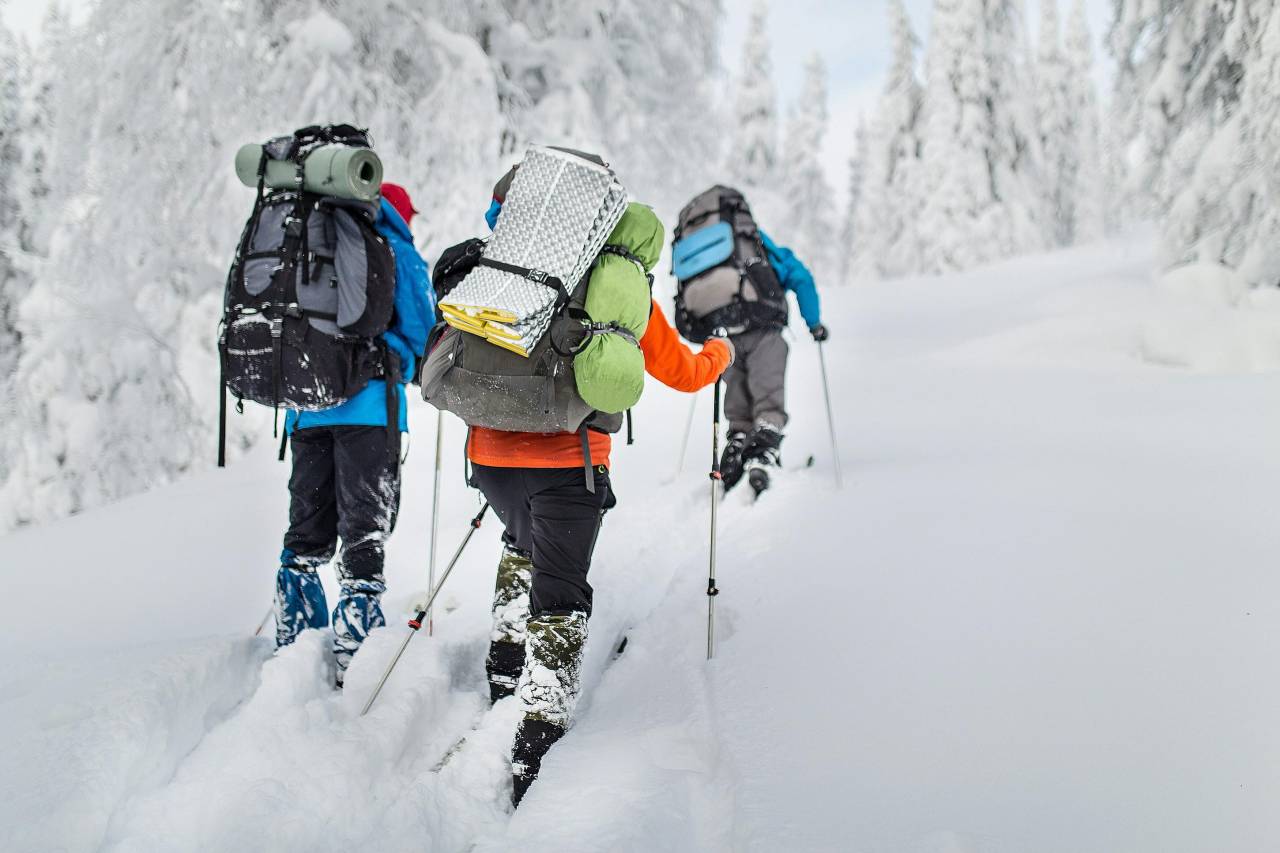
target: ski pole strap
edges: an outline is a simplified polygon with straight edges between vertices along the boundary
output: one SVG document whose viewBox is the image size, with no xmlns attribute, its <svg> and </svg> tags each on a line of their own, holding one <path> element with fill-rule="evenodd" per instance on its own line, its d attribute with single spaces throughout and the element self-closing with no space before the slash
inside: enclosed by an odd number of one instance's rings
<svg viewBox="0 0 1280 853">
<path fill-rule="evenodd" d="M 584 425 L 579 428 L 579 436 L 583 455 L 585 487 L 588 492 L 594 495 L 596 492 L 594 481 L 593 467 L 589 439 L 588 428 Z"/>
<path fill-rule="evenodd" d="M 520 276 L 532 282 L 550 287 L 558 292 L 557 308 L 569 302 L 570 295 L 561 279 L 545 271 L 506 263 L 482 256 L 478 261 L 479 265 L 488 267 Z"/>
</svg>

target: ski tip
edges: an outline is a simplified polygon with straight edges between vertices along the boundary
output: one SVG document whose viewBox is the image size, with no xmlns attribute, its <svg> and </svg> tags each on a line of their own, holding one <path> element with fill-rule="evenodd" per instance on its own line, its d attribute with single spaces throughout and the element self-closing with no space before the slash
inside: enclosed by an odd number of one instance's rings
<svg viewBox="0 0 1280 853">
<path fill-rule="evenodd" d="M 620 641 L 615 648 L 614 653 L 615 658 L 622 655 L 626 649 L 630 637 L 624 634 Z"/>
<path fill-rule="evenodd" d="M 804 467 L 809 469 L 815 465 L 815 456 L 809 455 L 807 459 L 806 463 Z"/>
</svg>

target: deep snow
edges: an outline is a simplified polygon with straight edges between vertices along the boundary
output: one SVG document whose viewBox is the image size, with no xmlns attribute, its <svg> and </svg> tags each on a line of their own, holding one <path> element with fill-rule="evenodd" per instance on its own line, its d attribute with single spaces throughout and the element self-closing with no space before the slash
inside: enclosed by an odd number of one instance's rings
<svg viewBox="0 0 1280 853">
<path fill-rule="evenodd" d="M 598 593 L 577 727 L 555 748 L 519 813 L 508 816 L 506 754 L 517 713 L 511 701 L 487 712 L 482 667 L 498 531 L 492 518 L 474 540 L 443 595 L 434 637 L 418 636 L 369 717 L 358 710 L 406 630 L 400 615 L 425 583 L 434 411 L 415 405 L 403 514 L 389 551 L 389 626 L 356 657 L 344 695 L 332 692 L 323 635 L 313 634 L 274 658 L 268 640 L 249 638 L 268 604 L 284 514 L 286 470 L 266 448 L 233 466 L 72 519 L 0 539 L 6 598 L 0 629 L 0 851 L 370 850 L 499 851 L 891 851 L 895 853 L 1003 853 L 1007 851 L 1256 851 L 1280 848 L 1280 685 L 1274 675 L 1280 644 L 1274 483 L 1280 482 L 1280 387 L 1274 372 L 1274 304 L 1190 309 L 1177 286 L 1154 284 L 1145 239 L 1020 260 L 960 276 L 875 284 L 824 294 L 846 487 L 834 489 L 813 344 L 793 344 L 787 462 L 817 455 L 814 469 L 792 472 L 754 507 L 732 494 L 722 510 L 717 660 L 704 661 L 710 392 L 701 395 L 685 470 L 674 470 L 689 399 L 651 384 L 636 417 L 638 443 L 613 454 L 620 507 L 608 517 L 591 577 Z M 448 424 L 441 552 L 452 552 L 477 504 L 461 482 L 461 425 Z M 440 771 L 435 764 L 474 725 L 464 745 Z M 605 666 L 625 633 L 627 653 Z"/>
</svg>

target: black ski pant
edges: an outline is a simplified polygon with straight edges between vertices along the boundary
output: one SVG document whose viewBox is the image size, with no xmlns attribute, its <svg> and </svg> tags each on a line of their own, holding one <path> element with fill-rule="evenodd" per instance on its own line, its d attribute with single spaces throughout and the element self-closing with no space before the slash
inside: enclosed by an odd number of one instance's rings
<svg viewBox="0 0 1280 853">
<path fill-rule="evenodd" d="M 284 549 L 293 554 L 295 566 L 314 567 L 330 562 L 341 538 L 339 578 L 344 587 L 354 583 L 368 591 L 381 592 L 385 587 L 383 572 L 386 540 L 394 529 L 400 501 L 400 461 L 389 454 L 386 428 L 379 426 L 332 426 L 296 430 L 291 437 L 293 467 L 289 485 L 291 498 L 288 530 L 284 538 Z"/>
<path fill-rule="evenodd" d="M 587 578 L 604 511 L 614 505 L 607 468 L 594 467 L 595 493 L 587 491 L 583 468 L 508 468 L 473 465 L 472 481 L 482 492 L 505 526 L 504 540 L 507 545 L 529 554 L 533 563 L 530 602 L 530 615 L 580 611 L 589 615 L 592 607 L 592 589 Z"/>
</svg>

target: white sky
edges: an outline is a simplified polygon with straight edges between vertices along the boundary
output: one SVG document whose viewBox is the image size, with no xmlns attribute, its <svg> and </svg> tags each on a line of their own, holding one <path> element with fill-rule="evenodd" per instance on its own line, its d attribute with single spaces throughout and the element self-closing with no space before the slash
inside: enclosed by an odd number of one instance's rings
<svg viewBox="0 0 1280 853">
<path fill-rule="evenodd" d="M 827 168 L 840 205 L 847 190 L 848 161 L 854 147 L 854 136 L 860 113 L 870 116 L 891 59 L 886 0 L 767 0 L 770 9 L 769 24 L 772 62 L 782 117 L 801 89 L 804 61 L 815 50 L 822 56 L 828 69 L 830 125 L 825 147 Z M 740 72 L 741 49 L 753 0 L 723 0 L 727 13 L 721 56 L 723 65 L 732 78 Z M 1114 0 L 1085 0 L 1095 41 L 1100 85 L 1109 79 L 1110 70 L 1100 44 L 1110 23 Z M 906 0 L 907 10 L 918 36 L 926 40 L 932 0 Z M 1039 0 L 1024 0 L 1033 45 L 1040 13 Z M 1064 25 L 1072 0 L 1057 0 Z"/>
<path fill-rule="evenodd" d="M 871 113 L 890 59 L 886 0 L 768 0 L 771 9 L 769 22 L 774 75 L 783 116 L 801 86 L 804 60 L 815 50 L 825 59 L 829 75 L 829 107 L 831 119 L 825 148 L 828 171 L 838 199 L 842 200 L 846 189 L 848 161 L 859 116 Z M 731 77 L 739 72 L 742 45 L 752 0 L 723 0 L 727 15 L 721 52 L 723 65 Z M 33 41 L 38 38 L 40 23 L 51 0 L 0 0 L 0 11 L 11 28 Z M 1100 86 L 1108 79 L 1109 69 L 1100 42 L 1109 24 L 1113 0 L 1086 0 L 1097 49 Z M 905 0 L 909 15 L 921 39 L 926 38 L 931 0 Z M 1038 0 L 1026 0 L 1026 12 L 1033 38 L 1039 16 Z M 91 0 L 61 0 L 62 6 L 75 12 L 83 11 Z M 1072 0 L 1057 0 L 1064 21 Z"/>
</svg>

